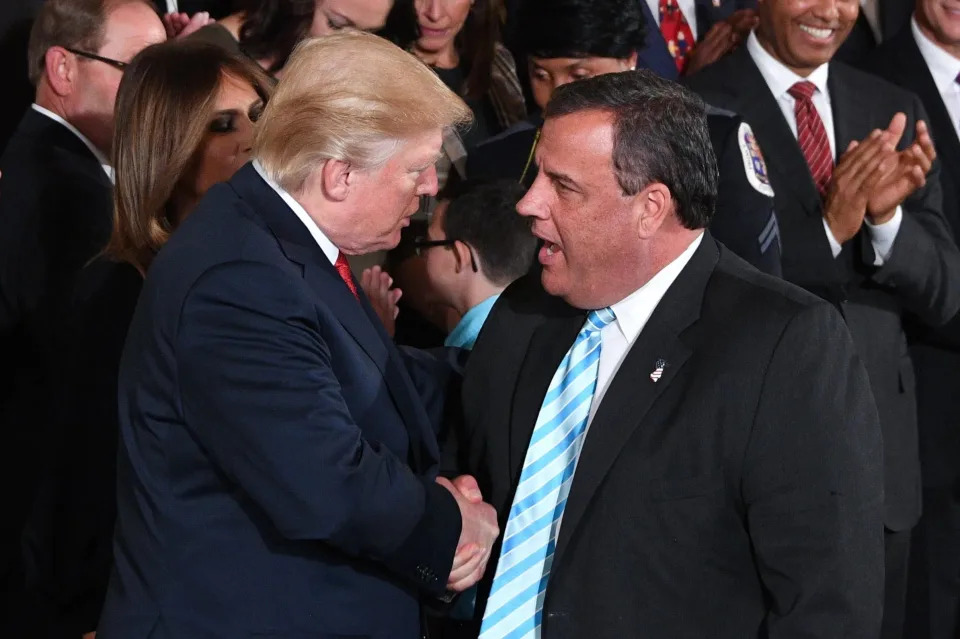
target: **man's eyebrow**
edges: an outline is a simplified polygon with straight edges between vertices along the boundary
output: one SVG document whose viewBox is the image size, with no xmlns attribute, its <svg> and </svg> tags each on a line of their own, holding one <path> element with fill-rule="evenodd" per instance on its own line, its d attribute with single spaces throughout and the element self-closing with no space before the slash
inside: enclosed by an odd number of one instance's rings
<svg viewBox="0 0 960 639">
<path fill-rule="evenodd" d="M 577 189 L 577 182 L 572 178 L 562 173 L 549 169 L 543 169 L 544 174 L 553 181 L 575 190 Z"/>
</svg>

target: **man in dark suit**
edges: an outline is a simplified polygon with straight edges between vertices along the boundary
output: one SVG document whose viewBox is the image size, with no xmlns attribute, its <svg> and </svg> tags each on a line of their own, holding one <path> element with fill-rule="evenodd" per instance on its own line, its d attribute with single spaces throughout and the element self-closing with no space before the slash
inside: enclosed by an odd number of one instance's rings
<svg viewBox="0 0 960 639">
<path fill-rule="evenodd" d="M 923 514 L 913 537 L 907 616 L 907 638 L 955 639 L 960 628 L 960 496 L 960 396 L 955 389 L 960 374 L 960 319 L 955 317 L 945 328 L 935 329 L 914 321 L 907 329 L 916 375 L 920 459 L 923 485 Z M 923 0 L 916 4 L 915 17 L 899 35 L 883 44 L 869 59 L 868 69 L 918 95 L 924 104 L 941 165 L 940 180 L 943 196 L 943 212 L 949 223 L 955 240 L 960 240 L 960 101 L 956 79 L 960 72 L 960 36 L 955 17 L 947 13 L 942 3 Z"/>
<path fill-rule="evenodd" d="M 437 194 L 436 162 L 445 128 L 469 119 L 469 108 L 415 57 L 370 34 L 346 32 L 311 41 L 297 50 L 259 123 L 253 165 L 244 167 L 229 183 L 213 188 L 152 263 L 130 327 L 119 373 L 120 432 L 115 566 L 98 630 L 99 639 L 274 636 L 420 638 L 419 596 L 465 590 L 479 579 L 498 531 L 493 509 L 435 476 L 440 454 L 428 409 L 443 392 L 441 365 L 423 356 L 402 355 L 391 342 L 349 270 L 346 255 L 393 247 L 422 195 Z"/>
<path fill-rule="evenodd" d="M 880 429 L 866 374 L 837 310 L 794 286 L 756 271 L 716 243 L 706 230 L 717 194 L 716 169 L 706 128 L 704 104 L 694 94 L 649 72 L 607 74 L 561 87 L 548 106 L 538 155 L 539 175 L 518 208 L 545 244 L 539 254 L 543 273 L 522 279 L 503 294 L 479 337 L 467 368 L 463 392 L 466 421 L 449 453 L 449 465 L 471 470 L 500 514 L 504 535 L 498 562 L 481 585 L 477 608 L 483 639 L 518 636 L 550 639 L 591 637 L 840 638 L 876 636 L 881 616 L 882 569 Z"/>
<path fill-rule="evenodd" d="M 540 110 L 544 108 L 555 88 L 567 83 L 605 73 L 635 68 L 640 60 L 638 53 L 644 43 L 644 24 L 637 0 L 527 0 L 518 16 L 520 29 L 519 45 L 529 56 L 529 74 L 535 100 Z M 712 234 L 738 255 L 764 272 L 780 275 L 780 249 L 777 224 L 773 209 L 773 192 L 768 181 L 764 160 L 749 125 L 734 113 L 708 107 L 708 126 L 720 173 L 718 199 L 711 225 Z M 499 177 L 517 179 L 529 186 L 536 175 L 535 146 L 543 118 L 538 114 L 473 149 L 467 159 L 467 174 L 471 177 Z"/>
<path fill-rule="evenodd" d="M 58 303 L 69 289 L 74 274 L 106 245 L 112 222 L 110 166 L 107 158 L 111 144 L 114 100 L 122 72 L 119 68 L 144 47 L 165 38 L 163 26 L 150 6 L 141 1 L 120 2 L 48 0 L 40 11 L 29 41 L 29 72 L 36 91 L 35 102 L 23 116 L 0 161 L 3 179 L 0 215 L 0 432 L 4 433 L 1 485 L 5 509 L 0 540 L 0 603 L 0 626 L 20 617 L 25 608 L 16 592 L 23 588 L 19 537 L 41 468 L 49 453 L 47 410 L 52 401 L 48 385 L 57 361 Z"/>
<path fill-rule="evenodd" d="M 935 326 L 947 322 L 960 308 L 960 257 L 942 214 L 938 164 L 926 124 L 926 113 L 918 98 L 880 79 L 831 60 L 859 13 L 855 0 L 802 5 L 783 0 L 764 0 L 759 7 L 760 25 L 743 48 L 688 80 L 691 86 L 712 104 L 736 111 L 749 120 L 767 157 L 781 234 L 783 277 L 834 303 L 842 311 L 868 371 L 883 426 L 887 545 L 884 637 L 901 637 L 910 532 L 920 516 L 920 482 L 913 369 L 907 349 L 902 320 L 910 313 Z"/>
</svg>

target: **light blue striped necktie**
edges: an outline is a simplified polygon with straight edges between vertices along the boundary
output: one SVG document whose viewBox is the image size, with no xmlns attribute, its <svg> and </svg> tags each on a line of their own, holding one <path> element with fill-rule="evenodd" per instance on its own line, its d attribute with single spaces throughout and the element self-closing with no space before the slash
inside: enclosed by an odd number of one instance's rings
<svg viewBox="0 0 960 639">
<path fill-rule="evenodd" d="M 543 600 L 551 567 L 559 526 L 582 445 L 596 387 L 601 346 L 601 329 L 615 319 L 613 311 L 606 308 L 591 312 L 573 344 L 561 362 L 546 393 L 528 447 L 520 479 L 509 514 L 499 561 L 481 626 L 480 639 L 530 639 L 540 637 Z"/>
</svg>

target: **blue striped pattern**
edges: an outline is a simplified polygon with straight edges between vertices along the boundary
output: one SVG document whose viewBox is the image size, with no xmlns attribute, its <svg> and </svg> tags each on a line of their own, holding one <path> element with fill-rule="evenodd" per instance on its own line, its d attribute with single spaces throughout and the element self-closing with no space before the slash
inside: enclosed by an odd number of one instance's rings
<svg viewBox="0 0 960 639">
<path fill-rule="evenodd" d="M 540 637 L 543 600 L 551 567 L 559 525 L 582 444 L 596 386 L 601 345 L 600 330 L 615 319 L 613 311 L 607 308 L 591 312 L 572 346 L 563 359 L 548 388 L 528 447 L 520 480 L 509 515 L 498 565 L 482 623 L 480 639 L 534 639 Z"/>
</svg>

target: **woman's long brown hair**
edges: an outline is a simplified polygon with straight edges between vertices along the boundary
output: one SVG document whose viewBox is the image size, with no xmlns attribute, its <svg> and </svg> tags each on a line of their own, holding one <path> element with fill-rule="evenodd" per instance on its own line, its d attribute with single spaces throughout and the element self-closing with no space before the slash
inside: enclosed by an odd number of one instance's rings
<svg viewBox="0 0 960 639">
<path fill-rule="evenodd" d="M 114 193 L 114 229 L 104 254 L 119 261 L 129 262 L 144 275 L 153 258 L 169 237 L 177 222 L 170 204 L 171 198 L 200 146 L 213 114 L 219 89 L 224 77 L 229 76 L 249 82 L 266 101 L 272 82 L 252 60 L 211 43 L 187 40 L 169 42 L 148 47 L 137 56 L 126 69 L 117 94 L 112 160 L 116 178 Z"/>
</svg>

